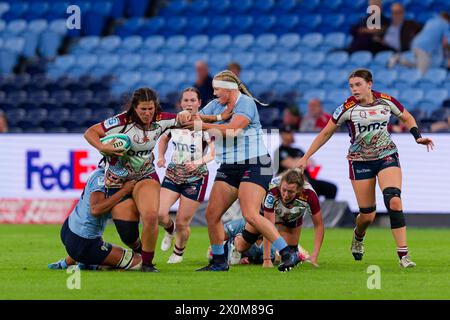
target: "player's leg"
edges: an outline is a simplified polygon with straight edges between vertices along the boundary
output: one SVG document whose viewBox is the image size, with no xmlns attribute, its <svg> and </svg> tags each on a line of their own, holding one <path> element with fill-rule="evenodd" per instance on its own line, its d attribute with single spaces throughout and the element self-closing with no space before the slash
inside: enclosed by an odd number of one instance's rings
<svg viewBox="0 0 450 320">
<path fill-rule="evenodd" d="M 116 269 L 131 270 L 141 270 L 142 266 L 142 259 L 140 254 L 136 253 L 131 250 L 122 248 L 118 246 L 112 245 L 111 250 L 107 257 L 105 258 L 101 264 L 102 267 L 108 267 Z"/>
<path fill-rule="evenodd" d="M 142 257 L 143 265 L 142 270 L 147 272 L 158 272 L 158 270 L 154 267 L 152 262 L 153 260 L 158 234 L 158 214 L 160 197 L 160 183 L 153 179 L 146 179 L 140 181 L 136 184 L 132 194 L 141 217 L 143 225 L 142 232 Z"/>
<path fill-rule="evenodd" d="M 160 203 L 158 216 L 159 224 L 166 230 L 165 235 L 161 243 L 161 250 L 166 251 L 170 249 L 173 243 L 174 238 L 175 234 L 175 224 L 170 217 L 169 212 L 173 204 L 177 201 L 181 194 L 177 191 L 175 183 L 173 183 L 166 177 L 163 182 L 161 186 L 160 197 Z"/>
<path fill-rule="evenodd" d="M 74 259 L 69 256 L 64 257 L 66 258 L 61 258 L 61 259 L 53 263 L 48 264 L 48 268 L 51 269 L 55 270 L 62 269 L 67 269 L 69 266 L 77 264 L 77 263 Z"/>
<path fill-rule="evenodd" d="M 260 208 L 266 193 L 266 189 L 260 185 L 252 182 L 241 182 L 239 189 L 239 198 L 243 216 L 245 220 L 261 234 L 271 242 L 274 249 L 280 252 L 283 262 L 279 267 L 279 271 L 284 271 L 289 270 L 299 262 L 296 254 L 292 252 L 286 242 L 279 233 L 274 224 L 260 214 Z M 252 244 L 256 242 L 258 234 L 247 233 L 247 230 L 242 233 L 244 239 L 248 242 Z"/>
<path fill-rule="evenodd" d="M 215 267 L 227 265 L 226 260 L 223 243 L 224 239 L 224 230 L 221 218 L 223 214 L 224 214 L 237 198 L 239 190 L 226 182 L 222 181 L 215 181 L 212 188 L 205 215 L 207 220 L 209 240 L 210 240 L 213 257 L 211 264 L 208 266 L 197 270 L 200 271 L 215 271 L 211 269 L 222 269 L 222 268 L 215 268 Z M 228 265 L 223 269 L 228 269 Z"/>
<path fill-rule="evenodd" d="M 133 250 L 135 252 L 140 253 L 142 248 L 141 243 L 139 236 L 139 213 L 133 198 L 129 198 L 119 203 L 111 210 L 112 218 L 116 227 L 118 233 L 123 243 Z"/>
<path fill-rule="evenodd" d="M 390 219 L 392 233 L 397 245 L 397 253 L 399 257 L 400 263 L 403 267 L 414 267 L 415 263 L 411 261 L 408 255 L 407 238 L 407 233 L 401 198 L 402 173 L 400 167 L 396 167 L 389 167 L 382 170 L 378 173 L 378 178 L 379 186 L 383 194 L 384 200 Z"/>
</svg>

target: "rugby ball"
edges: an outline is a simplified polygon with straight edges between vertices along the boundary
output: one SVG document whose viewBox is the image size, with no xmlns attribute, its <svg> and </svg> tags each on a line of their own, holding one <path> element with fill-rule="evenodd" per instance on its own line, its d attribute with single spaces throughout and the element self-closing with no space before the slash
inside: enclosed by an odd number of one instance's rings
<svg viewBox="0 0 450 320">
<path fill-rule="evenodd" d="M 114 139 L 116 139 L 113 144 L 113 146 L 117 149 L 121 148 L 125 150 L 126 153 L 131 147 L 131 139 L 125 134 L 117 133 L 119 134 L 111 134 L 104 137 L 99 140 L 104 144 L 108 143 Z"/>
</svg>

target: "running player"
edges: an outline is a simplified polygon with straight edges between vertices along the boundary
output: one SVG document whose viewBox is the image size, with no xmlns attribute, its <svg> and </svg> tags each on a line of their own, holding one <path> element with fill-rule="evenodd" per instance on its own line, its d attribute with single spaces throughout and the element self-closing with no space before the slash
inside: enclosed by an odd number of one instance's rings
<svg viewBox="0 0 450 320">
<path fill-rule="evenodd" d="M 325 128 L 319 133 L 304 156 L 298 162 L 298 166 L 304 169 L 309 158 L 325 144 L 341 124 L 345 123 L 349 129 L 351 138 L 351 144 L 347 158 L 349 162 L 349 174 L 359 207 L 359 213 L 357 217 L 352 241 L 351 250 L 355 260 L 361 260 L 364 253 L 363 240 L 367 229 L 374 219 L 376 214 L 375 192 L 376 178 L 383 195 L 385 205 L 389 214 L 392 232 L 397 245 L 397 250 L 400 266 L 406 268 L 415 266 L 408 253 L 405 218 L 402 209 L 401 192 L 402 176 L 397 149 L 388 132 L 387 127 L 391 114 L 397 116 L 410 131 L 416 143 L 426 145 L 428 152 L 434 145 L 431 139 L 422 137 L 413 116 L 393 97 L 372 90 L 373 80 L 370 71 L 363 69 L 357 69 L 350 74 L 348 79 L 352 96 L 336 109 L 332 117 Z"/>
<path fill-rule="evenodd" d="M 273 174 L 271 167 L 271 160 L 264 142 L 259 116 L 255 100 L 240 79 L 229 70 L 218 73 L 213 80 L 214 95 L 218 98 L 209 103 L 199 113 L 204 114 L 220 115 L 225 109 L 234 112 L 230 120 L 221 121 L 217 124 L 206 123 L 197 116 L 189 124 L 189 129 L 206 130 L 215 137 L 216 149 L 216 161 L 222 164 L 217 172 L 210 196 L 206 212 L 209 236 L 213 254 L 213 259 L 211 263 L 197 271 L 227 271 L 229 267 L 225 257 L 223 244 L 224 232 L 221 217 L 236 199 L 240 199 L 240 204 L 244 218 L 250 225 L 249 230 L 243 233 L 243 237 L 250 243 L 255 243 L 260 232 L 271 241 L 275 249 L 279 251 L 283 261 L 279 268 L 280 272 L 289 270 L 299 262 L 297 255 L 290 249 L 273 224 L 258 213 Z"/>
<path fill-rule="evenodd" d="M 318 258 L 324 235 L 324 227 L 321 213 L 319 200 L 317 195 L 310 184 L 306 180 L 304 174 L 298 169 L 289 169 L 282 174 L 271 181 L 268 192 L 264 201 L 263 209 L 264 215 L 267 219 L 276 224 L 280 233 L 293 251 L 298 252 L 299 243 L 301 228 L 305 214 L 311 215 L 314 227 L 315 238 L 313 252 L 310 257 L 310 261 L 314 266 L 318 266 Z M 231 252 L 234 247 L 237 252 L 246 252 L 251 246 L 242 235 L 238 235 L 231 242 Z M 264 258 L 263 267 L 272 267 L 273 254 L 270 242 L 264 238 L 263 246 Z M 236 229 L 243 229 L 234 225 L 227 228 L 229 235 L 236 233 Z M 246 226 L 243 230 L 237 232 L 244 234 Z"/>
<path fill-rule="evenodd" d="M 174 251 L 166 263 L 180 263 L 183 259 L 183 255 L 190 233 L 189 225 L 197 209 L 204 198 L 208 182 L 208 172 L 207 163 L 213 160 L 215 156 L 215 147 L 207 132 L 184 129 L 171 129 L 161 136 L 158 148 L 158 167 L 165 167 L 165 160 L 164 156 L 171 139 L 174 149 L 161 188 L 160 199 L 159 222 L 167 232 L 161 244 L 161 251 L 170 250 L 174 237 L 175 241 Z M 182 109 L 187 111 L 196 115 L 201 104 L 199 89 L 191 87 L 183 90 L 180 101 Z M 170 208 L 179 198 L 180 200 L 175 223 L 170 219 L 169 212 Z M 206 146 L 210 150 L 205 154 Z"/>
<path fill-rule="evenodd" d="M 90 269 L 99 266 L 128 270 L 140 270 L 142 265 L 141 255 L 129 249 L 127 249 L 104 242 L 102 238 L 107 221 L 111 216 L 111 211 L 124 197 L 133 192 L 136 182 L 132 180 L 126 182 L 113 196 L 106 197 L 105 181 L 104 177 L 105 173 L 103 169 L 99 168 L 94 171 L 89 178 L 79 201 L 64 223 L 61 230 L 61 239 L 68 253 L 68 257 L 48 266 L 52 269 L 63 269 L 70 265 L 79 263 Z"/>
<path fill-rule="evenodd" d="M 162 112 L 156 92 L 148 88 L 141 88 L 135 90 L 125 112 L 92 126 L 85 132 L 84 136 L 89 143 L 101 152 L 106 155 L 106 165 L 105 182 L 107 195 L 111 196 L 120 190 L 124 183 L 130 180 L 137 180 L 136 186 L 131 195 L 141 216 L 143 225 L 142 234 L 142 258 L 143 262 L 142 271 L 147 272 L 159 272 L 152 263 L 158 235 L 158 216 L 160 192 L 160 183 L 153 164 L 154 157 L 152 151 L 159 137 L 169 128 L 174 127 L 190 119 L 191 115 L 188 111 L 183 111 L 176 115 Z M 99 139 L 111 133 L 123 133 L 129 136 L 132 142 L 130 149 L 124 157 L 123 149 L 115 149 L 112 142 L 103 145 Z"/>
</svg>

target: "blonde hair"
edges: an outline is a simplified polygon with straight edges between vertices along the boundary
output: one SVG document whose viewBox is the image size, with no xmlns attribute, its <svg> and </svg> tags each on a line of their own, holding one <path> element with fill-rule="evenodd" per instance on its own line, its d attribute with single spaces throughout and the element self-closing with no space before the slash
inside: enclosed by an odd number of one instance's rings
<svg viewBox="0 0 450 320">
<path fill-rule="evenodd" d="M 289 169 L 282 174 L 280 182 L 285 182 L 289 184 L 297 184 L 300 189 L 303 189 L 306 180 L 303 169 L 295 168 L 293 169 Z"/>
<path fill-rule="evenodd" d="M 236 83 L 240 92 L 250 97 L 257 102 L 263 106 L 268 106 L 268 104 L 263 103 L 254 97 L 253 96 L 249 91 L 245 85 L 232 71 L 228 70 L 225 70 L 220 72 L 214 76 L 214 80 L 218 80 Z"/>
</svg>

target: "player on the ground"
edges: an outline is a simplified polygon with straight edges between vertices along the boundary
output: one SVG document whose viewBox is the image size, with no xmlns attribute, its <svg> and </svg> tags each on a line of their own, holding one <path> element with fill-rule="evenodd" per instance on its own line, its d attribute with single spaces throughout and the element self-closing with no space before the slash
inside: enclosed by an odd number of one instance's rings
<svg viewBox="0 0 450 320">
<path fill-rule="evenodd" d="M 166 170 L 165 177 L 161 186 L 160 199 L 159 222 L 167 232 L 161 243 L 161 250 L 166 251 L 170 249 L 175 237 L 175 243 L 172 255 L 168 259 L 167 263 L 180 263 L 183 259 L 183 254 L 190 235 L 190 223 L 197 209 L 204 198 L 208 182 L 208 172 L 207 163 L 213 160 L 215 156 L 215 147 L 207 132 L 176 128 L 169 130 L 161 136 L 158 148 L 158 167 L 165 167 L 165 160 L 164 156 L 170 140 L 173 144 L 173 150 L 171 160 Z M 199 89 L 190 87 L 183 91 L 180 99 L 181 107 L 193 114 L 197 114 L 201 103 Z M 180 200 L 175 222 L 170 218 L 169 213 L 170 208 L 179 198 Z M 208 147 L 208 153 L 205 152 Z"/>
<path fill-rule="evenodd" d="M 61 230 L 61 239 L 68 253 L 68 257 L 48 266 L 52 269 L 63 269 L 70 265 L 78 263 L 82 264 L 83 268 L 94 269 L 98 266 L 128 270 L 140 270 L 142 265 L 142 259 L 140 254 L 129 249 L 127 249 L 104 242 L 102 238 L 107 221 L 111 216 L 111 210 L 125 197 L 132 193 L 135 186 L 136 182 L 132 180 L 125 183 L 114 195 L 107 197 L 105 186 L 104 170 L 100 168 L 94 171 L 89 178 L 78 203 L 64 223 Z M 136 210 L 134 211 L 135 219 L 139 217 Z"/>
<path fill-rule="evenodd" d="M 347 158 L 349 162 L 349 174 L 359 207 L 359 213 L 357 217 L 352 241 L 351 250 L 355 260 L 361 260 L 364 253 L 363 240 L 368 227 L 374 219 L 376 214 L 375 194 L 376 178 L 383 194 L 384 200 L 390 219 L 393 236 L 396 242 L 400 266 L 406 268 L 415 266 L 408 253 L 405 218 L 402 209 L 401 192 L 402 176 L 397 148 L 389 134 L 387 128 L 391 114 L 397 116 L 410 131 L 416 143 L 426 145 L 428 152 L 434 145 L 431 139 L 422 137 L 413 116 L 393 97 L 372 90 L 373 80 L 370 71 L 363 69 L 357 69 L 350 74 L 348 79 L 352 96 L 337 108 L 327 125 L 317 136 L 306 153 L 298 162 L 298 167 L 305 168 L 308 159 L 326 143 L 340 125 L 345 123 L 350 131 L 351 143 Z"/>
<path fill-rule="evenodd" d="M 265 198 L 263 208 L 264 216 L 273 223 L 277 225 L 278 230 L 289 246 L 293 251 L 298 252 L 301 229 L 303 222 L 303 218 L 306 214 L 310 215 L 314 225 L 314 246 L 312 254 L 309 259 L 314 266 L 318 266 L 318 257 L 322 245 L 324 234 L 324 227 L 321 213 L 319 200 L 317 195 L 310 184 L 306 180 L 304 174 L 298 169 L 290 169 L 272 180 L 267 194 Z M 252 245 L 242 235 L 245 229 L 236 231 L 236 229 L 242 229 L 242 225 L 229 225 L 226 229 L 228 234 L 238 233 L 242 233 L 235 237 L 231 237 L 231 251 L 246 252 Z M 270 242 L 264 238 L 263 246 L 264 258 L 263 267 L 272 267 L 273 254 Z"/>
<path fill-rule="evenodd" d="M 197 115 L 189 125 L 189 129 L 207 130 L 210 135 L 215 137 L 216 151 L 216 161 L 221 164 L 217 172 L 210 196 L 206 212 L 209 236 L 213 254 L 213 259 L 211 263 L 197 271 L 227 271 L 229 267 L 225 257 L 223 244 L 224 232 L 221 217 L 237 198 L 239 199 L 243 215 L 250 226 L 242 236 L 253 244 L 261 233 L 271 241 L 282 257 L 282 262 L 279 267 L 279 271 L 287 271 L 296 265 L 299 261 L 296 253 L 291 250 L 272 223 L 258 213 L 273 174 L 271 167 L 271 160 L 264 142 L 259 116 L 255 100 L 240 79 L 229 70 L 218 73 L 213 80 L 214 95 L 218 97 L 200 111 L 201 114 L 219 115 L 225 110 L 233 111 L 234 113 L 230 120 L 222 121 L 217 124 L 204 123 Z"/>
<path fill-rule="evenodd" d="M 127 107 L 127 111 L 90 127 L 85 133 L 86 140 L 106 156 L 105 183 L 108 196 L 112 195 L 120 190 L 124 183 L 130 180 L 136 180 L 137 182 L 132 194 L 143 224 L 142 235 L 142 272 L 159 272 L 152 263 L 158 235 L 158 218 L 160 187 L 159 180 L 153 164 L 154 157 L 152 151 L 159 137 L 169 128 L 174 127 L 190 119 L 191 115 L 188 111 L 182 111 L 178 115 L 162 112 L 156 92 L 148 88 L 141 88 L 134 91 L 132 98 Z M 122 133 L 128 135 L 132 142 L 131 147 L 124 156 L 123 149 L 115 149 L 112 142 L 103 145 L 100 139 L 105 136 L 114 133 Z"/>
</svg>

